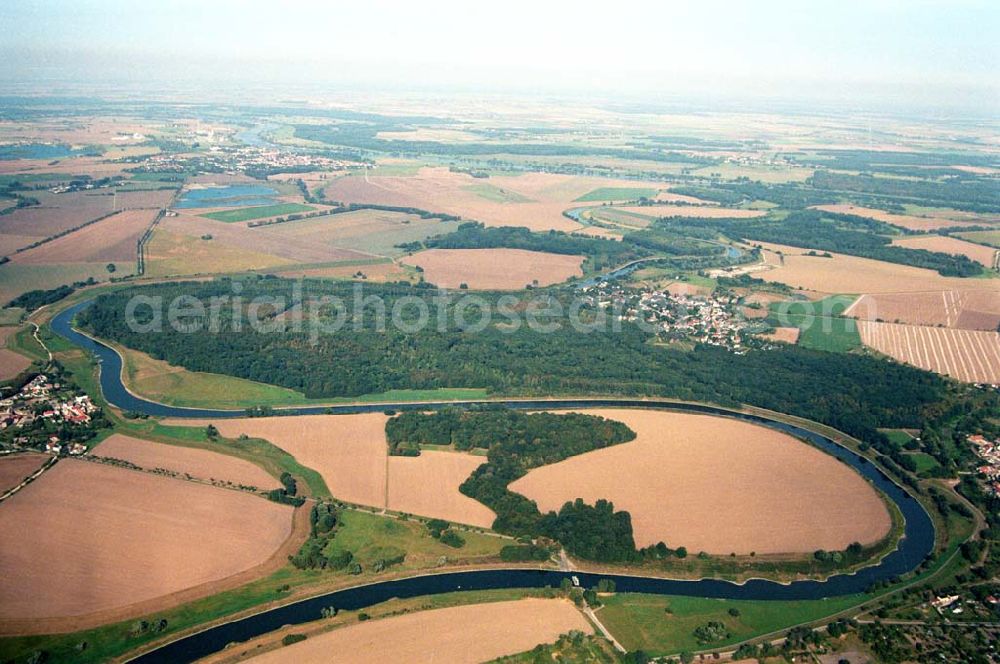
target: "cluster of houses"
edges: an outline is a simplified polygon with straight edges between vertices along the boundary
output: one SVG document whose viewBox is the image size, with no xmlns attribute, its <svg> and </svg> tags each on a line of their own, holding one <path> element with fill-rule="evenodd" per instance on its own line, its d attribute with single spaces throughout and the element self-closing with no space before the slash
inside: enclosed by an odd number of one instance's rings
<svg viewBox="0 0 1000 664">
<path fill-rule="evenodd" d="M 995 496 L 1000 496 L 1000 440 L 990 440 L 981 435 L 968 436 L 968 440 L 974 447 L 975 454 L 984 462 L 977 469 L 987 480 L 989 489 Z"/>
<path fill-rule="evenodd" d="M 28 431 L 43 428 L 51 430 L 46 424 L 58 425 L 63 424 L 82 426 L 90 423 L 93 415 L 98 409 L 89 397 L 52 380 L 46 374 L 39 374 L 27 383 L 15 394 L 0 400 L 0 431 L 8 434 L 5 438 L 16 444 L 30 444 L 33 437 L 26 435 Z M 58 455 L 65 450 L 70 454 L 81 454 L 87 450 L 86 446 L 76 442 L 62 441 L 58 435 L 48 435 L 44 443 L 45 450 Z"/>
<path fill-rule="evenodd" d="M 659 335 L 669 341 L 685 340 L 722 347 L 739 355 L 747 352 L 746 337 L 758 324 L 744 318 L 739 312 L 739 297 L 723 293 L 704 295 L 673 293 L 665 289 L 640 289 L 630 288 L 611 282 L 603 281 L 581 289 L 587 301 L 598 308 L 615 310 L 622 320 L 641 321 L 656 328 Z"/>
<path fill-rule="evenodd" d="M 956 594 L 937 596 L 929 602 L 933 608 L 942 616 L 948 613 L 955 615 L 962 615 L 965 611 L 961 595 Z M 1000 606 L 1000 599 L 993 595 L 989 595 L 983 599 L 983 603 L 990 608 L 995 608 Z"/>
<path fill-rule="evenodd" d="M 150 171 L 181 172 L 188 170 L 194 165 L 201 169 L 224 172 L 230 174 L 241 174 L 249 171 L 290 172 L 300 172 L 308 170 L 334 171 L 357 167 L 358 163 L 318 155 L 302 154 L 269 147 L 212 145 L 207 152 L 196 156 L 167 153 L 153 155 L 141 158 L 143 166 Z"/>
</svg>

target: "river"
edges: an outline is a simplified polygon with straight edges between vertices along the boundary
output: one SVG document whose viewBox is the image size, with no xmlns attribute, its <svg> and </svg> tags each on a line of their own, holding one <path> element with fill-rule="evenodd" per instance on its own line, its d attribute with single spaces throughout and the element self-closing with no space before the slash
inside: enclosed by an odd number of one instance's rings
<svg viewBox="0 0 1000 664">
<path fill-rule="evenodd" d="M 893 578 L 915 569 L 934 547 L 934 526 L 924 507 L 866 459 L 817 432 L 755 414 L 735 412 L 713 406 L 658 400 L 596 398 L 592 399 L 512 400 L 499 402 L 516 409 L 574 409 L 600 407 L 636 407 L 699 413 L 734 418 L 760 424 L 805 440 L 850 465 L 886 495 L 899 508 L 905 520 L 904 534 L 897 548 L 877 564 L 850 574 L 840 574 L 823 581 L 796 581 L 786 584 L 759 579 L 740 584 L 712 579 L 689 581 L 574 572 L 584 586 L 593 586 L 601 577 L 615 580 L 618 591 L 748 600 L 790 600 L 817 599 L 863 592 L 874 583 Z M 433 574 L 369 584 L 334 592 L 270 610 L 187 636 L 136 658 L 138 662 L 189 662 L 217 651 L 234 641 L 243 641 L 290 624 L 299 624 L 319 619 L 321 608 L 358 609 L 396 597 L 402 598 L 464 590 L 556 586 L 570 574 L 556 571 L 496 569 L 479 571 Z M 117 407 L 159 417 L 190 418 L 222 418 L 243 416 L 242 411 L 174 407 L 139 398 L 128 391 L 121 380 L 122 360 L 115 350 L 84 335 L 72 328 L 73 317 L 91 301 L 82 302 L 66 309 L 52 318 L 51 327 L 57 333 L 94 354 L 100 363 L 100 383 L 105 399 Z M 395 410 L 440 408 L 455 402 L 399 403 L 315 406 L 281 409 L 281 414 L 356 413 Z"/>
</svg>

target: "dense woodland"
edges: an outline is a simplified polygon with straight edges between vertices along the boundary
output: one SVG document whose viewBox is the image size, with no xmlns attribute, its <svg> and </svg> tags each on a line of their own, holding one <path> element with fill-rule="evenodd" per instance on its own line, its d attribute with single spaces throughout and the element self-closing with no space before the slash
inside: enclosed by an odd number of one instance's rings
<svg viewBox="0 0 1000 664">
<path fill-rule="evenodd" d="M 622 423 L 596 416 L 583 414 L 525 413 L 504 408 L 488 408 L 474 411 L 446 410 L 430 413 L 408 412 L 389 420 L 386 427 L 387 436 L 393 449 L 424 444 L 453 444 L 460 449 L 488 448 L 488 461 L 477 469 L 459 488 L 463 493 L 487 505 L 498 515 L 492 527 L 500 532 L 520 536 L 544 536 L 559 541 L 572 554 L 586 559 L 609 562 L 641 559 L 635 548 L 630 515 L 626 512 L 616 512 L 612 504 L 602 500 L 591 506 L 580 500 L 567 502 L 558 512 L 540 513 L 535 502 L 509 490 L 507 486 L 533 468 L 554 463 L 575 455 L 633 440 L 636 434 Z"/>
<path fill-rule="evenodd" d="M 708 228 L 732 238 L 774 243 L 824 251 L 829 251 L 934 270 L 945 276 L 971 277 L 981 274 L 983 270 L 978 263 L 964 256 L 891 245 L 893 235 L 898 235 L 897 231 L 887 224 L 863 217 L 802 209 L 779 218 L 699 220 L 695 223 L 686 218 L 665 218 L 656 223 L 658 227 L 680 233 L 704 233 Z"/>
<path fill-rule="evenodd" d="M 156 284 L 102 295 L 78 316 L 80 324 L 90 332 L 191 370 L 225 374 L 290 388 L 313 398 L 355 396 L 405 388 L 477 387 L 498 395 L 602 394 L 659 396 L 732 405 L 747 403 L 820 421 L 875 444 L 885 439 L 876 427 L 919 427 L 926 412 L 947 397 L 947 383 L 935 374 L 861 354 L 835 354 L 789 346 L 739 355 L 708 346 L 686 351 L 651 344 L 654 335 L 629 323 L 581 332 L 571 326 L 565 313 L 554 312 L 557 304 L 567 310 L 573 295 L 567 291 L 525 294 L 513 310 L 548 306 L 553 314 L 540 320 L 560 327 L 547 333 L 500 317 L 479 331 L 470 315 L 462 326 L 454 322 L 454 300 L 443 300 L 435 290 L 401 285 L 365 286 L 364 296 L 379 296 L 389 312 L 400 297 L 417 297 L 426 302 L 434 322 L 442 308 L 449 325 L 441 332 L 434 324 L 412 333 L 388 324 L 379 330 L 376 303 L 356 309 L 351 285 L 305 281 L 305 298 L 329 295 L 341 297 L 351 323 L 311 340 L 309 330 L 255 331 L 245 324 L 235 332 L 230 319 L 233 307 L 222 307 L 218 332 L 206 332 L 206 315 L 187 320 L 195 334 L 174 329 L 164 321 L 161 331 L 130 330 L 124 311 L 130 297 L 139 294 L 164 297 L 164 310 L 173 296 L 189 295 L 208 305 L 210 297 L 231 297 L 232 286 L 226 279 L 212 282 Z M 272 278 L 245 280 L 241 297 L 244 304 L 259 296 L 282 296 L 291 303 L 293 281 Z M 148 323 L 153 314 L 143 306 L 135 311 L 137 323 Z M 492 307 L 504 295 L 481 293 Z"/>
</svg>

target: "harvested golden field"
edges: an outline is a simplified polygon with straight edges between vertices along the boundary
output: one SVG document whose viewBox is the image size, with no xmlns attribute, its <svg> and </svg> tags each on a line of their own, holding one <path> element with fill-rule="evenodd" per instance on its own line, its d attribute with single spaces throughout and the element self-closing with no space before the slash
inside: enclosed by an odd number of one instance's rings
<svg viewBox="0 0 1000 664">
<path fill-rule="evenodd" d="M 572 256 L 515 249 L 431 249 L 422 251 L 402 259 L 402 263 L 421 267 L 426 281 L 444 288 L 458 288 L 463 283 L 473 289 L 508 290 L 521 289 L 528 285 L 544 286 L 559 283 L 575 276 L 582 276 L 583 256 Z"/>
<path fill-rule="evenodd" d="M 0 572 L 6 580 L 0 587 L 0 628 L 40 619 L 69 617 L 120 609 L 229 577 L 267 562 L 291 534 L 292 509 L 248 494 L 84 461 L 64 460 L 0 506 L 0 529 L 19 536 L 0 539 Z"/>
<path fill-rule="evenodd" d="M 486 458 L 465 453 L 428 451 L 415 458 L 389 456 L 385 432 L 386 416 L 380 413 L 346 415 L 321 415 L 227 419 L 211 421 L 225 437 L 237 437 L 242 433 L 267 440 L 293 455 L 298 462 L 319 472 L 333 496 L 347 502 L 485 527 L 491 527 L 494 514 L 480 503 L 459 493 L 458 487 Z M 210 422 L 184 420 L 176 423 L 189 426 L 205 426 Z"/>
<path fill-rule="evenodd" d="M 451 232 L 457 228 L 458 222 L 443 222 L 438 219 L 423 219 L 419 216 L 379 210 L 360 210 L 358 211 L 296 221 L 255 229 L 260 246 L 273 247 L 293 242 L 330 250 L 359 252 L 354 259 L 376 256 L 400 256 L 405 252 L 395 245 L 413 242 L 419 242 L 431 236 Z"/>
<path fill-rule="evenodd" d="M 5 347 L 9 337 L 17 332 L 21 328 L 14 326 L 4 326 L 0 328 L 0 380 L 6 380 L 14 377 L 22 371 L 30 366 L 32 360 Z"/>
<path fill-rule="evenodd" d="M 794 327 L 776 327 L 771 333 L 757 335 L 763 338 L 772 341 L 790 344 L 796 344 L 798 340 L 800 332 L 800 328 Z"/>
<path fill-rule="evenodd" d="M 960 381 L 995 384 L 1000 383 L 1000 334 L 994 331 L 979 331 L 864 321 L 858 321 L 858 327 L 863 344 L 898 360 L 921 368 L 950 376 Z"/>
<path fill-rule="evenodd" d="M 386 497 L 386 472 L 388 452 L 385 431 L 386 416 L 380 413 L 350 415 L 318 415 L 227 419 L 211 421 L 225 437 L 237 437 L 242 434 L 265 439 L 293 455 L 299 463 L 319 472 L 333 496 L 347 502 L 384 508 Z M 191 421 L 185 420 L 177 423 L 192 426 L 206 426 L 210 421 Z"/>
<path fill-rule="evenodd" d="M 388 498 L 387 507 L 391 510 L 444 519 L 450 521 L 487 528 L 491 528 L 496 516 L 494 512 L 481 503 L 460 493 L 458 488 L 487 457 L 458 452 L 425 450 L 417 457 L 390 456 L 388 460 Z"/>
<path fill-rule="evenodd" d="M 276 664 L 292 661 L 302 664 L 329 662 L 332 656 L 339 664 L 365 664 L 376 661 L 391 662 L 439 662 L 475 664 L 530 650 L 536 645 L 556 641 L 560 635 L 575 630 L 592 634 L 593 628 L 581 612 L 567 599 L 525 599 L 452 607 L 418 612 L 342 627 L 250 659 L 255 664 Z"/>
<path fill-rule="evenodd" d="M 17 250 L 35 243 L 46 238 L 42 236 L 21 235 L 0 233 L 0 256 L 6 256 L 12 254 Z"/>
<path fill-rule="evenodd" d="M 0 233 L 44 238 L 49 237 L 86 223 L 112 211 L 114 196 L 110 193 L 77 192 L 58 194 L 44 192 L 32 192 L 32 196 L 40 201 L 40 205 L 22 208 L 6 215 L 0 216 Z"/>
<path fill-rule="evenodd" d="M 534 230 L 560 230 L 570 232 L 584 230 L 584 226 L 564 216 L 563 210 L 581 205 L 575 200 L 596 189 L 616 186 L 634 188 L 635 182 L 586 177 L 540 173 L 528 173 L 512 176 L 492 176 L 487 179 L 478 179 L 462 173 L 452 173 L 445 167 L 422 167 L 415 176 L 398 176 L 352 175 L 335 179 L 324 189 L 327 199 L 350 203 L 370 203 L 398 206 L 408 206 L 436 212 L 443 212 L 482 222 L 491 226 L 526 226 Z M 657 188 L 657 183 L 650 183 L 650 188 Z M 497 191 L 503 191 L 504 195 L 493 195 Z M 482 188 L 489 184 L 489 192 Z"/>
<path fill-rule="evenodd" d="M 671 547 L 684 546 L 690 551 L 716 554 L 793 553 L 843 549 L 852 542 L 874 543 L 887 534 L 891 524 L 886 506 L 871 485 L 848 466 L 817 449 L 769 428 L 727 418 L 648 410 L 594 409 L 581 411 L 626 423 L 638 435 L 634 441 L 578 456 L 533 470 L 510 485 L 510 489 L 535 500 L 543 511 L 558 509 L 564 502 L 580 497 L 591 503 L 605 497 L 618 509 L 630 511 L 637 547 L 664 541 Z"/>
<path fill-rule="evenodd" d="M 40 468 L 44 462 L 50 458 L 48 455 L 38 454 L 29 452 L 0 456 L 0 493 L 18 485 L 24 479 Z"/>
<path fill-rule="evenodd" d="M 277 263 L 321 263 L 371 259 L 373 254 L 318 243 L 309 238 L 297 238 L 275 233 L 276 227 L 249 228 L 245 223 L 227 223 L 198 216 L 180 215 L 164 219 L 159 225 L 160 230 L 202 241 L 212 245 L 213 250 L 248 252 L 258 256 L 263 255 L 272 256 Z M 211 240 L 200 240 L 206 236 L 211 236 Z"/>
<path fill-rule="evenodd" d="M 655 206 L 615 206 L 615 209 L 630 213 L 648 216 L 653 218 L 670 217 L 703 218 L 713 219 L 724 218 L 735 218 L 746 219 L 762 217 L 767 214 L 767 210 L 758 210 L 727 208 L 705 205 L 659 205 Z"/>
<path fill-rule="evenodd" d="M 363 264 L 354 264 L 316 268 L 295 268 L 273 271 L 272 273 L 278 276 L 290 278 L 346 279 L 354 278 L 359 272 L 364 276 L 359 277 L 370 281 L 379 282 L 407 280 L 413 275 L 399 264 L 394 262 L 384 262 L 386 263 Z"/>
<path fill-rule="evenodd" d="M 949 290 L 909 293 L 890 293 L 860 296 L 843 315 L 865 320 L 904 323 L 918 325 L 941 326 L 975 330 L 996 330 L 1000 322 L 1000 290 L 986 290 L 972 291 Z"/>
<path fill-rule="evenodd" d="M 979 225 L 980 221 L 969 219 L 959 215 L 949 218 L 935 215 L 919 216 L 921 215 L 891 213 L 881 210 L 844 204 L 815 206 L 818 209 L 834 213 L 855 215 L 870 218 L 913 231 L 931 231 L 943 228 Z"/>
<path fill-rule="evenodd" d="M 159 443 L 115 433 L 97 446 L 92 452 L 95 456 L 106 457 L 127 461 L 147 470 L 162 469 L 191 476 L 198 479 L 226 482 L 265 490 L 280 487 L 280 482 L 258 466 L 248 461 L 235 457 L 206 450 Z"/>
<path fill-rule="evenodd" d="M 89 262 L 107 261 L 112 262 L 122 262 L 135 261 L 137 256 L 137 242 L 155 218 L 157 209 L 124 211 L 12 257 L 13 262 L 34 264 Z"/>
<path fill-rule="evenodd" d="M 160 209 L 168 207 L 172 202 L 177 194 L 177 189 L 151 189 L 149 190 L 125 191 L 119 191 L 117 195 L 117 205 L 118 209 L 134 209 L 138 208 L 149 209 Z"/>
<path fill-rule="evenodd" d="M 1000 288 L 1000 281 L 989 279 L 968 279 L 941 276 L 936 271 L 840 254 L 832 254 L 831 258 L 806 255 L 808 249 L 765 243 L 754 243 L 766 248 L 764 260 L 775 268 L 755 273 L 756 277 L 798 288 L 831 294 L 859 293 L 893 293 L 954 290 L 975 290 L 994 291 Z"/>
<path fill-rule="evenodd" d="M 922 249 L 933 252 L 939 252 L 957 255 L 963 255 L 976 262 L 988 268 L 993 268 L 997 263 L 997 256 L 998 250 L 978 244 L 951 237 L 936 235 L 928 235 L 926 236 L 897 238 L 892 241 L 892 245 L 916 249 Z"/>
<path fill-rule="evenodd" d="M 211 239 L 203 239 L 198 236 L 167 230 L 162 222 L 155 230 L 146 247 L 146 275 L 154 277 L 233 272 L 268 269 L 293 264 L 291 260 L 252 250 L 236 247 Z"/>
</svg>

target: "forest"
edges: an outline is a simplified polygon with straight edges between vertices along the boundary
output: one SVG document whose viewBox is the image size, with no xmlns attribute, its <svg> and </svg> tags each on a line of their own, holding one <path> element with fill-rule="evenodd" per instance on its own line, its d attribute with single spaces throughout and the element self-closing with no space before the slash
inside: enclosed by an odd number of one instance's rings
<svg viewBox="0 0 1000 664">
<path fill-rule="evenodd" d="M 442 308 L 448 324 L 443 330 L 432 324 L 411 332 L 390 324 L 379 329 L 377 316 L 361 315 L 349 284 L 305 280 L 304 300 L 325 295 L 338 297 L 355 324 L 312 337 L 309 330 L 282 329 L 257 331 L 246 325 L 234 331 L 231 319 L 219 320 L 218 331 L 207 333 L 207 314 L 188 327 L 163 325 L 161 330 L 147 330 L 128 324 L 125 313 L 129 299 L 137 294 L 169 300 L 182 294 L 197 299 L 207 310 L 211 297 L 231 297 L 232 286 L 226 278 L 210 282 L 157 284 L 103 294 L 77 316 L 86 331 L 190 370 L 230 375 L 289 388 L 313 398 L 352 397 L 395 389 L 458 387 L 486 388 L 492 395 L 535 395 L 586 394 L 659 396 L 733 406 L 746 403 L 819 421 L 874 444 L 885 439 L 878 427 L 919 427 L 927 411 L 938 408 L 948 395 L 946 380 L 925 371 L 862 354 L 837 354 L 788 346 L 738 355 L 707 345 L 688 351 L 653 344 L 654 335 L 627 321 L 578 332 L 565 314 L 574 300 L 571 290 L 523 294 L 512 311 L 522 311 L 528 307 L 548 307 L 551 315 L 539 320 L 558 328 L 546 330 L 501 319 L 482 326 L 454 323 L 454 300 L 441 299 L 433 289 L 400 285 L 365 285 L 365 296 L 379 296 L 379 305 L 368 301 L 366 311 L 391 308 L 402 297 L 424 300 L 434 321 Z M 243 303 L 262 296 L 292 298 L 294 281 L 273 278 L 243 280 Z M 479 293 L 495 312 L 504 293 Z M 147 324 L 155 314 L 140 307 L 135 313 L 135 323 Z M 232 307 L 222 307 L 222 314 L 232 316 Z"/>
<path fill-rule="evenodd" d="M 639 559 L 640 555 L 635 549 L 630 515 L 626 512 L 616 512 L 612 504 L 600 499 L 593 507 L 580 500 L 568 502 L 557 512 L 540 513 L 535 502 L 509 490 L 508 485 L 536 467 L 551 464 L 576 455 L 633 440 L 636 434 L 624 424 L 597 416 L 581 414 L 527 413 L 495 407 L 470 411 L 451 409 L 431 413 L 407 412 L 390 419 L 385 428 L 392 448 L 420 443 L 454 445 L 460 449 L 487 448 L 488 461 L 477 469 L 460 487 L 462 493 L 482 502 L 497 513 L 494 530 L 511 535 L 532 537 L 543 536 L 559 541 L 574 556 L 604 562 L 616 562 Z"/>
<path fill-rule="evenodd" d="M 891 245 L 893 230 L 889 225 L 860 216 L 829 213 L 816 210 L 793 211 L 783 218 L 775 219 L 765 217 L 758 220 L 734 219 L 700 220 L 696 226 L 689 219 L 665 218 L 657 222 L 657 227 L 678 232 L 704 232 L 704 228 L 710 228 L 731 238 L 788 245 L 817 250 L 834 252 L 938 271 L 942 276 L 972 277 L 983 273 L 981 265 L 965 256 Z"/>
</svg>

